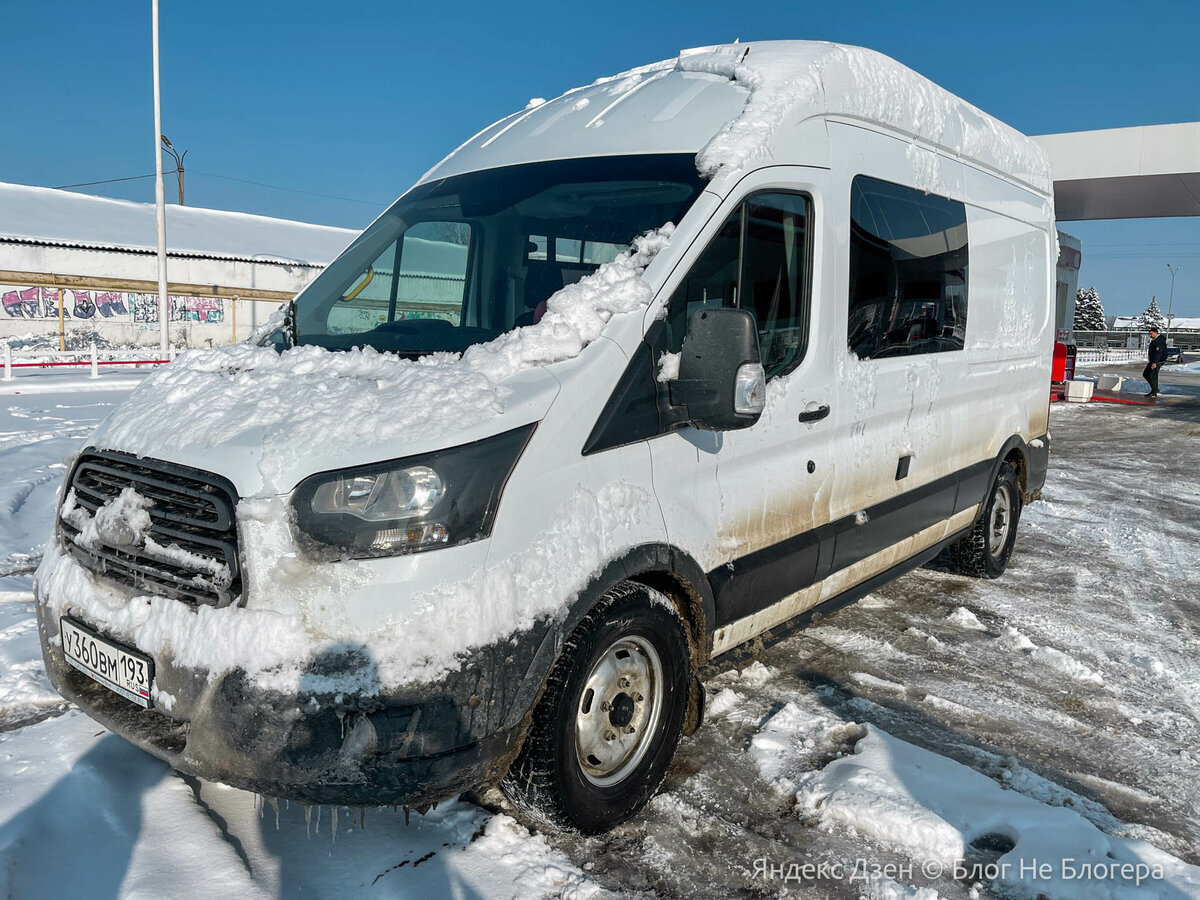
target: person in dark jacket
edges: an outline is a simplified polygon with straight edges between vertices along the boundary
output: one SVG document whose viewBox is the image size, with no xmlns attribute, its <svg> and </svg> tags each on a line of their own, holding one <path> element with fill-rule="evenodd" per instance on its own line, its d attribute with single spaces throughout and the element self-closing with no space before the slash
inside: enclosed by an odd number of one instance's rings
<svg viewBox="0 0 1200 900">
<path fill-rule="evenodd" d="M 1157 327 L 1151 325 L 1149 332 L 1151 339 L 1148 350 L 1148 364 L 1143 372 L 1143 376 L 1150 386 L 1150 390 L 1145 396 L 1153 398 L 1157 397 L 1159 392 L 1159 376 L 1161 366 L 1166 357 L 1167 345 L 1165 336 L 1161 335 Z"/>
</svg>

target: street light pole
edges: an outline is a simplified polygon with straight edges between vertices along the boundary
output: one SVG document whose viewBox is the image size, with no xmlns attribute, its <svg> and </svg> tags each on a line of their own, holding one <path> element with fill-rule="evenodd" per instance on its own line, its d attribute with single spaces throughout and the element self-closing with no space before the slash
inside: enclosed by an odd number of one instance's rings
<svg viewBox="0 0 1200 900">
<path fill-rule="evenodd" d="M 1170 263 L 1166 265 L 1171 274 L 1171 284 L 1168 315 L 1168 324 L 1167 333 L 1170 334 L 1171 324 L 1173 317 L 1172 313 L 1173 307 L 1173 289 L 1176 272 L 1182 267 L 1177 265 L 1173 267 Z"/>
<path fill-rule="evenodd" d="M 170 141 L 165 135 L 160 135 L 163 148 L 173 157 L 176 163 L 176 169 L 178 189 L 178 204 L 181 206 L 185 205 L 184 196 L 184 170 L 183 161 L 188 151 L 186 150 L 181 154 L 175 149 Z"/>
<path fill-rule="evenodd" d="M 158 306 L 160 325 L 160 350 L 165 353 L 168 348 L 168 336 L 170 312 L 167 291 L 166 223 L 162 160 L 159 145 L 161 134 L 160 65 L 159 42 L 159 0 L 152 0 L 153 84 L 156 174 L 155 183 L 158 272 Z"/>
</svg>

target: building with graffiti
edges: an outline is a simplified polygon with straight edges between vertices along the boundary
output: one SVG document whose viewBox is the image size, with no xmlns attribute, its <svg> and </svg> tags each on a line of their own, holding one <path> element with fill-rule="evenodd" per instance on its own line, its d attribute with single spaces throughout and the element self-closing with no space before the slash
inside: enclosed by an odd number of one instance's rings
<svg viewBox="0 0 1200 900">
<path fill-rule="evenodd" d="M 113 344 L 158 345 L 160 324 L 154 206 L 44 188 L 0 183 L 0 340 L 31 336 L 62 335 L 76 343 L 95 338 Z M 351 230 L 233 212 L 171 205 L 167 209 L 169 334 L 177 346 L 217 345 L 243 339 L 278 307 L 305 286 L 357 233 Z"/>
</svg>

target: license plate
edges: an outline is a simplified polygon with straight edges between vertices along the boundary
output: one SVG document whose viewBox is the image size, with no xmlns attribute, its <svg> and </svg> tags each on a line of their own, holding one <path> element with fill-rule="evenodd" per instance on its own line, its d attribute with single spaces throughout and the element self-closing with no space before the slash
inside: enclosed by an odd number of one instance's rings
<svg viewBox="0 0 1200 900">
<path fill-rule="evenodd" d="M 65 657 L 68 663 L 97 682 L 129 700 L 145 708 L 151 708 L 150 692 L 153 679 L 153 662 L 150 658 L 102 637 L 90 629 L 68 618 L 60 618 L 60 631 Z"/>
</svg>

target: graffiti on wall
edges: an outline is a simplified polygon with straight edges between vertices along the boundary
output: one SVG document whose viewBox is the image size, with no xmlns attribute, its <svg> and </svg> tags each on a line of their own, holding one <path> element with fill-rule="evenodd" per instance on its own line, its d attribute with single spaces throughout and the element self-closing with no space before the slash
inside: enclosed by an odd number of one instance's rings
<svg viewBox="0 0 1200 900">
<path fill-rule="evenodd" d="M 98 317 L 106 319 L 124 319 L 145 327 L 157 326 L 158 320 L 158 294 L 110 292 L 65 289 L 63 293 L 63 317 L 84 320 Z M 4 311 L 9 318 L 34 319 L 57 319 L 59 315 L 58 289 L 46 287 L 4 287 L 0 291 Z M 170 295 L 170 321 L 184 323 L 216 324 L 224 322 L 224 300 L 219 298 Z"/>
<path fill-rule="evenodd" d="M 192 322 L 204 324 L 216 324 L 224 321 L 224 301 L 219 298 L 182 296 L 169 295 L 169 299 L 171 307 L 170 320 L 174 322 Z M 131 302 L 133 320 L 140 324 L 156 324 L 159 319 L 157 294 L 132 293 L 127 295 Z"/>
</svg>

